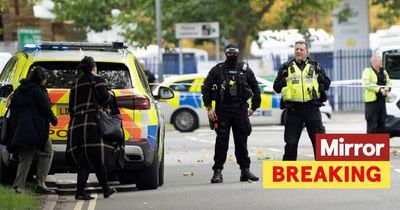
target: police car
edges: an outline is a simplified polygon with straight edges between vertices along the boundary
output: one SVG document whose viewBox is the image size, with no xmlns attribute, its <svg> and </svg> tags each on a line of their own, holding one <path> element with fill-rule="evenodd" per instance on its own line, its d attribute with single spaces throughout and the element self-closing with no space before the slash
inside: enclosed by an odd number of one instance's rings
<svg viewBox="0 0 400 210">
<path fill-rule="evenodd" d="M 65 153 L 69 115 L 68 111 L 69 89 L 80 74 L 76 69 L 79 62 L 84 56 L 92 56 L 96 62 L 99 75 L 103 77 L 115 93 L 120 109 L 125 136 L 126 168 L 117 174 L 121 183 L 135 183 L 139 189 L 154 189 L 163 184 L 164 180 L 164 123 L 156 99 L 166 99 L 174 97 L 171 89 L 164 87 L 160 87 L 158 92 L 153 95 L 140 64 L 133 54 L 127 50 L 127 45 L 123 43 L 95 44 L 86 43 L 44 42 L 36 45 L 26 45 L 24 50 L 15 54 L 8 62 L 0 76 L 0 116 L 3 116 L 6 110 L 6 98 L 19 84 L 19 80 L 25 78 L 34 66 L 42 66 L 48 70 L 49 75 L 47 87 L 53 110 L 58 119 L 58 126 L 50 126 L 50 136 L 55 154 L 51 168 L 51 172 L 67 172 L 71 169 L 66 165 Z M 4 145 L 0 145 L 0 172 L 0 181 L 4 183 L 13 179 L 16 168 L 8 163 Z"/>
<path fill-rule="evenodd" d="M 202 101 L 201 87 L 207 75 L 205 74 L 187 74 L 168 78 L 160 85 L 174 89 L 175 97 L 168 101 L 160 100 L 161 108 L 167 123 L 170 122 L 178 131 L 185 132 L 190 132 L 204 125 L 208 125 L 209 123 L 206 110 Z M 284 124 L 286 117 L 286 112 L 280 109 L 280 94 L 276 94 L 273 90 L 273 86 L 272 82 L 266 80 L 256 76 L 261 92 L 261 99 L 262 99 L 260 108 L 255 111 L 254 115 L 250 117 L 250 120 L 253 125 L 278 124 Z M 324 122 L 328 121 L 332 113 L 332 108 L 327 101 L 325 105 L 320 108 Z"/>
</svg>

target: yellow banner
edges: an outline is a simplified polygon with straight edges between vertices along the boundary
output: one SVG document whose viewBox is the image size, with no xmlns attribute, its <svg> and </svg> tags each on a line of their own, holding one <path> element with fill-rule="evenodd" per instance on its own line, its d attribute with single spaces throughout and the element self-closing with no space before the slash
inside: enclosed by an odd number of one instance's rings
<svg viewBox="0 0 400 210">
<path fill-rule="evenodd" d="M 390 161 L 263 161 L 263 188 L 269 188 L 273 189 L 282 188 L 390 188 Z"/>
</svg>

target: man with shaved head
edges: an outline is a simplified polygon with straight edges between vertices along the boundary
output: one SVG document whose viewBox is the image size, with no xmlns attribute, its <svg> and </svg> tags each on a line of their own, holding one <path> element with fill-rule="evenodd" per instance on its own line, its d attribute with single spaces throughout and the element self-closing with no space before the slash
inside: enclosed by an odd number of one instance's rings
<svg viewBox="0 0 400 210">
<path fill-rule="evenodd" d="M 377 55 L 372 55 L 370 63 L 370 67 L 365 68 L 362 74 L 362 82 L 364 89 L 365 114 L 365 118 L 367 122 L 367 133 L 383 133 L 386 131 L 385 126 L 386 109 L 385 104 L 387 97 L 391 84 L 387 71 L 383 69 L 381 57 Z"/>
</svg>

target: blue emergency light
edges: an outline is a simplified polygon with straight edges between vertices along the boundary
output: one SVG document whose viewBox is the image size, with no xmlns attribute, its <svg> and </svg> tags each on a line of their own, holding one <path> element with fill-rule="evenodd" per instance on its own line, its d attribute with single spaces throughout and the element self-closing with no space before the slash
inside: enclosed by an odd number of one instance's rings
<svg viewBox="0 0 400 210">
<path fill-rule="evenodd" d="M 117 51 L 120 49 L 126 49 L 128 48 L 127 44 L 122 42 L 103 43 L 99 43 L 77 42 L 40 42 L 42 43 L 34 44 L 26 44 L 25 43 L 23 51 L 48 50 L 91 50 L 112 51 Z"/>
<path fill-rule="evenodd" d="M 25 44 L 23 48 L 23 51 L 33 51 L 41 49 L 39 48 L 41 47 L 36 44 Z"/>
</svg>

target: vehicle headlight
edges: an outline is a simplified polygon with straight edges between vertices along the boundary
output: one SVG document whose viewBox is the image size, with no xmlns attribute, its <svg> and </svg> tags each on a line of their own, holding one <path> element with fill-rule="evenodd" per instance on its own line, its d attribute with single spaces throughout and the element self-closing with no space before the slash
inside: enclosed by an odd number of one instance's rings
<svg viewBox="0 0 400 210">
<path fill-rule="evenodd" d="M 397 97 L 396 94 L 395 94 L 391 92 L 390 91 L 387 97 L 388 99 L 388 103 L 390 103 L 394 102 Z"/>
</svg>

